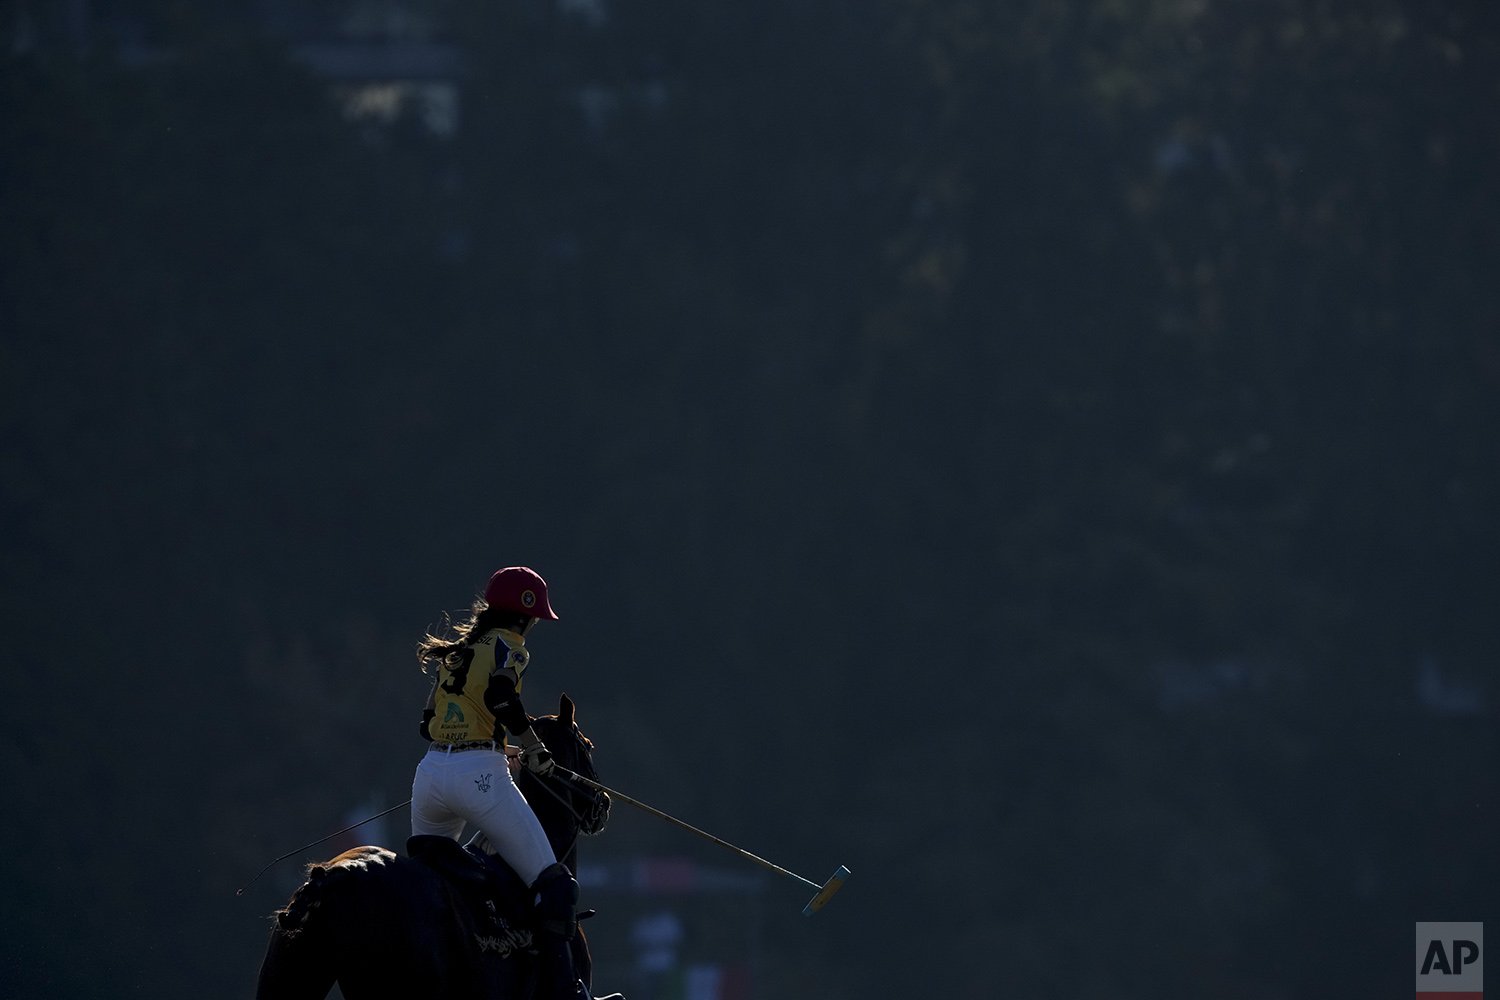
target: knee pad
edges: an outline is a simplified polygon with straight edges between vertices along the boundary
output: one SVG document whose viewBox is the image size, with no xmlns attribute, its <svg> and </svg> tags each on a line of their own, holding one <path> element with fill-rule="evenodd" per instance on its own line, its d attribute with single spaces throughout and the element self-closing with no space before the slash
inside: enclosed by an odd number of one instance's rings
<svg viewBox="0 0 1500 1000">
<path fill-rule="evenodd" d="M 549 934 L 568 940 L 575 936 L 577 928 L 577 905 L 579 897 L 579 886 L 571 872 L 562 864 L 554 863 L 542 871 L 533 884 L 535 909 L 539 928 Z"/>
</svg>

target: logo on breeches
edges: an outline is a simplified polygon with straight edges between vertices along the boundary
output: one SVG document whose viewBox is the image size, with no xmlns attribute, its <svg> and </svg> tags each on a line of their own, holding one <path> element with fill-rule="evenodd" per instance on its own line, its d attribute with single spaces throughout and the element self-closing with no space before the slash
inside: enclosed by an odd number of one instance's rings
<svg viewBox="0 0 1500 1000">
<path fill-rule="evenodd" d="M 490 789 L 492 773 L 487 772 L 474 779 L 476 785 L 481 793 L 487 793 Z"/>
</svg>

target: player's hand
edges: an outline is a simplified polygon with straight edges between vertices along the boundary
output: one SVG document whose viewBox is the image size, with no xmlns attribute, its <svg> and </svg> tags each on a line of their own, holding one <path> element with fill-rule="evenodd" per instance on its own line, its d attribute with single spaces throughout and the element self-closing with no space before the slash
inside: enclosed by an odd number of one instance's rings
<svg viewBox="0 0 1500 1000">
<path fill-rule="evenodd" d="M 523 739 L 520 755 L 521 764 L 534 774 L 541 776 L 549 774 L 554 769 L 554 761 L 552 755 L 541 741 L 532 733 L 528 733 L 530 740 Z"/>
</svg>

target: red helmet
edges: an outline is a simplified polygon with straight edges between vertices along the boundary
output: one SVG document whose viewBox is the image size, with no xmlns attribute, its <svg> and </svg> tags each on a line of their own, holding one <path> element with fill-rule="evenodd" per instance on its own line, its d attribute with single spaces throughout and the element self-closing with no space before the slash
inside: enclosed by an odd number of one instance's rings
<svg viewBox="0 0 1500 1000">
<path fill-rule="evenodd" d="M 497 570 L 489 580 L 482 595 L 488 606 L 535 618 L 557 620 L 558 616 L 552 609 L 548 600 L 546 583 L 540 575 L 528 567 L 515 566 Z"/>
</svg>

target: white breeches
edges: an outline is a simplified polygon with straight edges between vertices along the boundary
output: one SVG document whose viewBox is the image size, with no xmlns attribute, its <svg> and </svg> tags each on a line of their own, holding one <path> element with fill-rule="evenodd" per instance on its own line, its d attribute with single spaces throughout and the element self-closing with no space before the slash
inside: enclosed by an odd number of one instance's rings
<svg viewBox="0 0 1500 1000">
<path fill-rule="evenodd" d="M 412 791 L 411 823 L 413 835 L 436 835 L 459 839 L 467 822 L 484 834 L 493 850 L 509 864 L 529 887 L 543 869 L 556 862 L 550 844 L 530 807 L 513 781 L 505 754 L 481 748 L 458 752 L 428 751 L 417 765 Z"/>
</svg>

